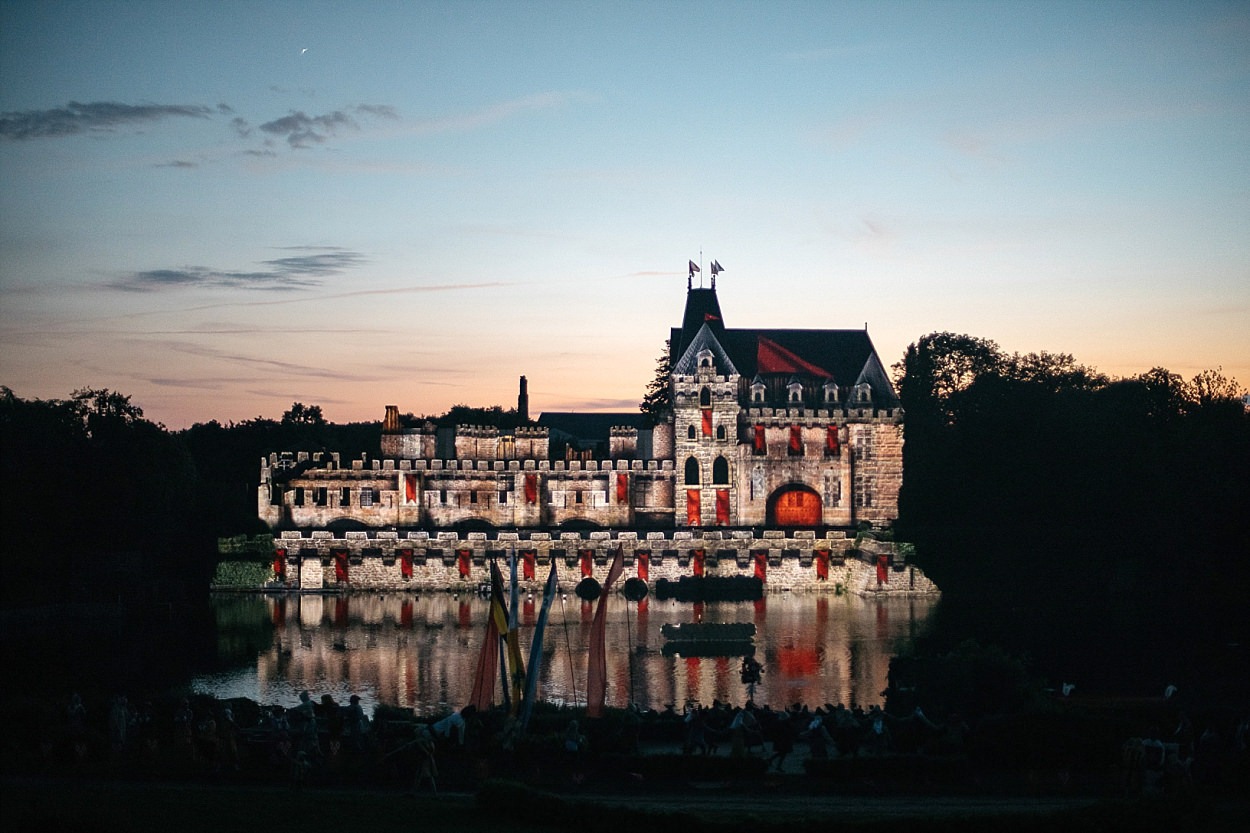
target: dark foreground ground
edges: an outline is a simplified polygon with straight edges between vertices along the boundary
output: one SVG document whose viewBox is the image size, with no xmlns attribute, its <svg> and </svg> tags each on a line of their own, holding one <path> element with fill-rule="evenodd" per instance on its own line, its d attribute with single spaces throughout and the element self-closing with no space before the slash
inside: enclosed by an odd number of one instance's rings
<svg viewBox="0 0 1250 833">
<path fill-rule="evenodd" d="M 9 831 L 168 831 L 216 833 L 223 831 L 366 831 L 378 833 L 445 830 L 466 833 L 509 831 L 639 831 L 649 833 L 750 830 L 755 831 L 949 831 L 1010 830 L 1016 833 L 1035 831 L 1242 831 L 1250 829 L 1250 800 L 1243 798 L 1196 799 L 1180 802 L 1170 798 L 1109 799 L 1084 796 L 885 796 L 798 794 L 785 790 L 743 792 L 728 784 L 708 784 L 693 794 L 550 793 L 505 782 L 486 782 L 475 793 L 419 793 L 333 788 L 295 790 L 288 787 L 7 778 L 3 782 L 0 822 Z"/>
</svg>

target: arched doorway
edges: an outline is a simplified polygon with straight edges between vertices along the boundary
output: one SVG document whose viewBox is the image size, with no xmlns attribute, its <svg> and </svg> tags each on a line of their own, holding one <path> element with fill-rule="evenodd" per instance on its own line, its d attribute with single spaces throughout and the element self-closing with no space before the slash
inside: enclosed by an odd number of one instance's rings
<svg viewBox="0 0 1250 833">
<path fill-rule="evenodd" d="M 767 522 L 769 526 L 798 527 L 819 526 L 822 521 L 822 502 L 818 493 L 812 489 L 803 485 L 793 484 L 781 488 L 770 497 L 767 509 Z"/>
</svg>

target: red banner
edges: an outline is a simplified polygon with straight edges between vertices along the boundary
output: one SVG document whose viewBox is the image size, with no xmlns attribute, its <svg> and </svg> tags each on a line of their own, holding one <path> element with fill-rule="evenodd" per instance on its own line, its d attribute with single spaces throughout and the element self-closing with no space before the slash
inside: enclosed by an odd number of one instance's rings
<svg viewBox="0 0 1250 833">
<path fill-rule="evenodd" d="M 828 580 L 830 555 L 828 550 L 818 550 L 816 553 L 815 563 L 817 580 L 823 581 Z"/>
<path fill-rule="evenodd" d="M 523 578 L 530 581 L 535 580 L 535 575 L 536 553 L 534 550 L 524 550 L 522 553 L 522 564 Z"/>
<path fill-rule="evenodd" d="M 827 451 L 832 455 L 837 455 L 839 452 L 838 426 L 834 425 L 829 425 L 827 431 Z"/>
<path fill-rule="evenodd" d="M 276 549 L 272 567 L 277 580 L 281 581 L 285 580 L 286 570 L 286 549 Z"/>
<path fill-rule="evenodd" d="M 729 489 L 717 489 L 715 493 L 716 507 L 716 523 L 719 525 L 728 525 L 730 522 Z"/>
<path fill-rule="evenodd" d="M 627 473 L 618 471 L 616 479 L 616 500 L 618 504 L 627 504 L 629 495 L 629 477 Z"/>
<path fill-rule="evenodd" d="M 762 552 L 754 553 L 753 559 L 754 563 L 754 577 L 766 582 L 767 570 L 767 555 Z"/>
<path fill-rule="evenodd" d="M 463 579 L 468 577 L 470 573 L 470 568 L 471 560 L 470 551 L 466 549 L 457 550 L 457 565 L 459 577 Z"/>
<path fill-rule="evenodd" d="M 789 448 L 790 452 L 797 454 L 802 451 L 802 432 L 801 425 L 791 425 L 789 439 Z"/>
<path fill-rule="evenodd" d="M 692 551 L 692 572 L 695 577 L 703 577 L 705 572 L 705 549 L 696 549 Z"/>
<path fill-rule="evenodd" d="M 650 552 L 645 550 L 636 552 L 636 561 L 637 577 L 641 580 L 645 582 L 649 580 L 649 564 Z"/>
<path fill-rule="evenodd" d="M 525 499 L 527 504 L 535 504 L 537 501 L 537 474 L 526 474 L 524 481 Z"/>
<path fill-rule="evenodd" d="M 754 425 L 754 451 L 758 453 L 763 453 L 766 447 L 765 438 L 765 427 L 762 425 Z"/>
<path fill-rule="evenodd" d="M 713 426 L 712 413 L 711 409 L 702 409 L 702 434 L 709 437 L 712 436 L 713 430 Z"/>
<path fill-rule="evenodd" d="M 583 578 L 589 577 L 593 577 L 593 552 L 589 549 L 581 549 L 579 552 L 579 561 L 581 574 Z"/>
<path fill-rule="evenodd" d="M 888 555 L 883 554 L 877 556 L 876 569 L 876 576 L 878 584 L 883 584 L 888 583 L 888 568 L 890 559 Z"/>
<path fill-rule="evenodd" d="M 415 474 L 404 474 L 405 488 L 405 501 L 410 504 L 417 502 L 417 479 Z"/>
<path fill-rule="evenodd" d="M 338 549 L 333 551 L 333 557 L 336 583 L 347 583 L 349 578 L 348 556 L 346 550 Z"/>
<path fill-rule="evenodd" d="M 401 573 L 404 579 L 411 579 L 413 575 L 413 549 L 401 549 L 399 552 L 401 569 Z"/>
<path fill-rule="evenodd" d="M 689 489 L 687 492 L 687 524 L 690 526 L 697 526 L 701 525 L 700 491 L 696 489 Z"/>
</svg>

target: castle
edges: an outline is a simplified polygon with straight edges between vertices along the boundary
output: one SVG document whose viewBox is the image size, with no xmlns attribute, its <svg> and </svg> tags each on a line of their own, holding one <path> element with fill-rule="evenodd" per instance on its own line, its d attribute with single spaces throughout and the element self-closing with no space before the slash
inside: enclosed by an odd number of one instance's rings
<svg viewBox="0 0 1250 833">
<path fill-rule="evenodd" d="M 642 414 L 546 414 L 513 431 L 466 425 L 440 433 L 432 424 L 404 428 L 396 405 L 388 405 L 382 427 L 381 460 L 354 460 L 345 467 L 335 454 L 272 454 L 261 464 L 258 511 L 279 537 L 278 548 L 293 564 L 310 557 L 333 562 L 333 544 L 360 567 L 369 554 L 386 561 L 440 558 L 463 569 L 509 547 L 522 548 L 533 561 L 564 555 L 603 564 L 608 548 L 629 543 L 629 561 L 639 552 L 661 564 L 665 551 L 682 567 L 697 556 L 701 575 L 708 550 L 745 568 L 757 557 L 756 574 L 787 553 L 805 562 L 847 550 L 858 529 L 887 527 L 895 519 L 902 476 L 902 408 L 866 330 L 730 329 L 725 325 L 713 282 L 710 288 L 688 286 L 681 326 L 671 329 L 669 344 L 669 409 L 647 421 Z M 527 381 L 522 376 L 517 413 L 528 417 Z"/>
</svg>

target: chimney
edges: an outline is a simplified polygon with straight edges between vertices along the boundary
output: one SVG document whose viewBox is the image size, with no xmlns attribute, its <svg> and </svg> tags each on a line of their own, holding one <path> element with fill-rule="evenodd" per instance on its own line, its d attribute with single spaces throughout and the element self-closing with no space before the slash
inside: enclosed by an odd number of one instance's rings
<svg viewBox="0 0 1250 833">
<path fill-rule="evenodd" d="M 518 414 L 518 419 L 523 423 L 529 423 L 527 380 L 523 374 L 519 380 L 519 391 L 517 408 Z"/>
</svg>

